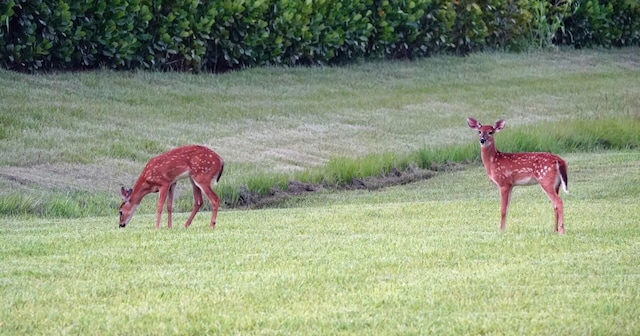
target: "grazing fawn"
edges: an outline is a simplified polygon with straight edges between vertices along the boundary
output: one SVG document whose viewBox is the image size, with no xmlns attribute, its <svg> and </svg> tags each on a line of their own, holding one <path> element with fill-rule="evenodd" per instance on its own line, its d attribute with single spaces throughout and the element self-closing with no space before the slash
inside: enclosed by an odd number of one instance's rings
<svg viewBox="0 0 640 336">
<path fill-rule="evenodd" d="M 567 165 L 563 159 L 550 153 L 538 152 L 502 153 L 496 149 L 494 141 L 494 134 L 502 130 L 505 126 L 505 120 L 498 120 L 495 125 L 482 125 L 476 120 L 468 117 L 467 122 L 469 127 L 478 131 L 482 160 L 488 176 L 499 187 L 501 199 L 501 214 L 500 229 L 504 231 L 506 219 L 512 188 L 517 185 L 526 185 L 539 184 L 553 203 L 555 216 L 555 224 L 554 231 L 564 235 L 563 201 L 559 196 L 559 189 L 561 184 L 565 192 L 568 192 Z"/>
<path fill-rule="evenodd" d="M 160 228 L 162 211 L 165 201 L 168 214 L 168 227 L 172 228 L 172 217 L 174 192 L 177 181 L 184 178 L 189 178 L 193 188 L 194 205 L 191 213 L 185 224 L 185 228 L 189 226 L 203 202 L 202 193 L 206 195 L 211 203 L 212 209 L 211 228 L 215 227 L 218 208 L 220 200 L 217 194 L 212 190 L 211 183 L 216 184 L 222 175 L 224 163 L 221 157 L 215 152 L 204 146 L 192 145 L 176 148 L 152 158 L 146 165 L 133 188 L 126 190 L 123 186 L 120 191 L 123 202 L 119 209 L 119 226 L 124 227 L 128 224 L 141 201 L 147 194 L 159 192 L 157 207 L 156 229 Z"/>
</svg>

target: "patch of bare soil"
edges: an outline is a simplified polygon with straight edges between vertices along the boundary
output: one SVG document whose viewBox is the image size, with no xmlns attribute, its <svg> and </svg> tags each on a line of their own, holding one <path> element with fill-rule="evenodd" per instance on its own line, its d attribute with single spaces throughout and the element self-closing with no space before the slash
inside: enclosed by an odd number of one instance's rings
<svg viewBox="0 0 640 336">
<path fill-rule="evenodd" d="M 429 170 L 411 166 L 402 171 L 395 168 L 384 175 L 361 178 L 354 178 L 348 183 L 336 185 L 330 185 L 326 183 L 322 183 L 316 184 L 297 181 L 289 181 L 285 189 L 278 186 L 273 187 L 268 194 L 260 194 L 249 191 L 246 185 L 240 188 L 238 200 L 234 203 L 226 202 L 226 206 L 230 208 L 264 208 L 276 205 L 293 196 L 299 196 L 325 190 L 367 190 L 371 191 L 393 186 L 407 184 L 431 178 L 440 172 L 448 171 L 452 171 L 464 169 L 465 164 L 455 163 L 449 163 L 440 165 L 432 165 Z"/>
</svg>

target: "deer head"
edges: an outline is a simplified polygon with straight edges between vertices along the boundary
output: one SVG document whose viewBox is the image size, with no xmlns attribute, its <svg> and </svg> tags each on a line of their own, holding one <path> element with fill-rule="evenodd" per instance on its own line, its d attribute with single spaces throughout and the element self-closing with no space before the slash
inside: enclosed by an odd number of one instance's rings
<svg viewBox="0 0 640 336">
<path fill-rule="evenodd" d="M 128 189 L 128 190 L 121 186 L 120 194 L 124 202 L 120 205 L 119 212 L 119 218 L 120 216 L 119 225 L 122 229 L 126 226 L 132 217 L 138 205 L 131 202 L 130 201 L 131 196 L 134 189 Z"/>
<path fill-rule="evenodd" d="M 472 118 L 468 118 L 467 121 L 469 127 L 478 131 L 479 141 L 482 147 L 489 146 L 493 144 L 493 135 L 498 132 L 502 130 L 505 126 L 505 120 L 498 120 L 493 126 L 489 125 L 484 125 L 486 126 L 481 125 L 478 121 Z"/>
</svg>

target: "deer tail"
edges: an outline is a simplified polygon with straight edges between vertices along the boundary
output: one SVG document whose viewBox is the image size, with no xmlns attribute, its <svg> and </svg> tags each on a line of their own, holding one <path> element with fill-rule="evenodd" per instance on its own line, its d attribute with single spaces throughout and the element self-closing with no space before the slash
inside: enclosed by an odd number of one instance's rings
<svg viewBox="0 0 640 336">
<path fill-rule="evenodd" d="M 563 160 L 559 160 L 557 163 L 558 165 L 558 169 L 560 173 L 561 181 L 565 193 L 568 193 L 568 183 L 567 164 Z"/>
<path fill-rule="evenodd" d="M 218 174 L 216 178 L 216 183 L 219 182 L 220 178 L 222 175 L 224 168 L 224 161 L 221 160 L 221 165 L 220 172 Z"/>
</svg>

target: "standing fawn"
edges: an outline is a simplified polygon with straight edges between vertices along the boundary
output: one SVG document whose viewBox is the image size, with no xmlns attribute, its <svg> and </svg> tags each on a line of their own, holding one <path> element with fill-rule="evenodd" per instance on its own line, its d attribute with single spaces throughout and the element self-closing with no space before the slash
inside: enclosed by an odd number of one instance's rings
<svg viewBox="0 0 640 336">
<path fill-rule="evenodd" d="M 168 214 L 168 227 L 172 228 L 172 217 L 174 192 L 177 181 L 188 177 L 193 187 L 194 204 L 192 211 L 184 226 L 189 226 L 197 212 L 203 203 L 202 192 L 206 195 L 211 203 L 212 209 L 211 228 L 215 228 L 217 213 L 219 206 L 219 196 L 212 190 L 211 183 L 216 184 L 222 175 L 224 164 L 222 158 L 213 151 L 203 146 L 191 145 L 176 148 L 152 158 L 146 165 L 133 188 L 128 190 L 122 187 L 120 192 L 123 202 L 119 209 L 119 226 L 123 228 L 127 225 L 141 201 L 147 194 L 159 192 L 157 207 L 156 229 L 160 228 L 162 211 L 165 201 Z"/>
<path fill-rule="evenodd" d="M 501 216 L 500 229 L 504 231 L 507 212 L 512 188 L 517 185 L 530 185 L 539 183 L 553 204 L 555 216 L 555 224 L 554 231 L 564 235 L 563 201 L 559 196 L 559 189 L 561 184 L 565 192 L 568 192 L 567 165 L 563 159 L 550 153 L 536 152 L 510 153 L 502 153 L 496 149 L 494 141 L 494 134 L 502 130 L 506 124 L 504 120 L 497 121 L 495 125 L 482 125 L 476 120 L 468 117 L 467 122 L 469 127 L 478 131 L 481 148 L 481 157 L 488 176 L 499 187 L 501 199 Z"/>
</svg>

